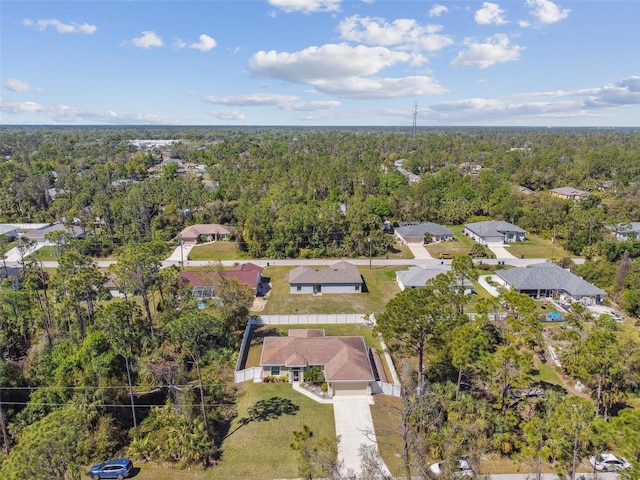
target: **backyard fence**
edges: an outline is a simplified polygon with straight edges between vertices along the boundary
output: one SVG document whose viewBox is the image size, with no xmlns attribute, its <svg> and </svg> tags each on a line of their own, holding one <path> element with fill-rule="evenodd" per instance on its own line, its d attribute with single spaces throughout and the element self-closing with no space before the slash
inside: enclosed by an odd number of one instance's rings
<svg viewBox="0 0 640 480">
<path fill-rule="evenodd" d="M 254 381 L 262 379 L 262 367 L 251 367 L 249 368 L 235 371 L 234 376 L 235 383 L 241 383 L 245 381 L 250 380 Z"/>
<path fill-rule="evenodd" d="M 371 390 L 372 394 L 383 394 L 396 397 L 401 397 L 401 386 L 398 384 L 392 384 L 378 381 L 371 383 Z"/>
<path fill-rule="evenodd" d="M 262 315 L 256 319 L 258 323 L 269 325 L 290 325 L 325 324 L 361 324 L 373 326 L 374 322 L 367 314 L 298 314 L 296 315 Z"/>
</svg>

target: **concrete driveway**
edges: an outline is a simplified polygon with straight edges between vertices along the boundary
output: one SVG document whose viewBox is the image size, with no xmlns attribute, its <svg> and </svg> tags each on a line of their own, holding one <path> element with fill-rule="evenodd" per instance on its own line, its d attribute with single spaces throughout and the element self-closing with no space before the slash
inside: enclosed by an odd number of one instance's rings
<svg viewBox="0 0 640 480">
<path fill-rule="evenodd" d="M 433 258 L 424 246 L 423 244 L 419 243 L 408 243 L 407 246 L 413 254 L 415 259 L 433 259 Z"/>
<path fill-rule="evenodd" d="M 350 471 L 359 474 L 361 470 L 361 464 L 358 450 L 362 444 L 372 446 L 377 450 L 377 446 L 370 406 L 373 400 L 370 396 L 337 396 L 332 399 L 334 411 L 336 435 L 339 436 L 338 459 L 343 462 L 343 469 L 345 473 Z M 385 465 L 384 469 L 388 475 L 388 470 Z"/>
<path fill-rule="evenodd" d="M 498 259 L 513 259 L 517 258 L 509 252 L 505 246 L 499 245 L 487 245 L 487 249 L 488 247 Z"/>
</svg>

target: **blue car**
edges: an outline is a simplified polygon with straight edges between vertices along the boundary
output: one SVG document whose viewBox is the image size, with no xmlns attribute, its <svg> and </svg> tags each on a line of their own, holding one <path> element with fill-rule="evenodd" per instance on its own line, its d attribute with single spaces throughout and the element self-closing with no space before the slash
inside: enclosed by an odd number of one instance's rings
<svg viewBox="0 0 640 480">
<path fill-rule="evenodd" d="M 133 464 L 131 460 L 126 458 L 115 458 L 93 465 L 89 471 L 89 475 L 93 480 L 106 479 L 116 479 L 121 480 L 128 477 L 133 469 Z"/>
</svg>

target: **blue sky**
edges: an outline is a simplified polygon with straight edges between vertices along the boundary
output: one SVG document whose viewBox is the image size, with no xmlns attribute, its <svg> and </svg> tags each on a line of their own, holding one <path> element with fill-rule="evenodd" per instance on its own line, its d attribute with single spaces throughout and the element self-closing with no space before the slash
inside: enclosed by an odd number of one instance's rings
<svg viewBox="0 0 640 480">
<path fill-rule="evenodd" d="M 495 0 L 490 2 L 476 1 L 333 0 L 131 1 L 22 1 L 1 0 L 0 5 L 0 39 L 1 123 L 6 124 L 146 124 L 173 125 L 412 126 L 414 105 L 418 105 L 417 126 L 640 126 L 640 1 Z"/>
</svg>

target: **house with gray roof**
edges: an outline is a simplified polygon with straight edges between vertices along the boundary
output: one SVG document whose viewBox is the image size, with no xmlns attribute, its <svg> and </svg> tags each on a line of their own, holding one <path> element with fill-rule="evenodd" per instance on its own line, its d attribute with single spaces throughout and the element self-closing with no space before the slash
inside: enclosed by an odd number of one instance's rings
<svg viewBox="0 0 640 480">
<path fill-rule="evenodd" d="M 632 240 L 640 240 L 640 222 L 631 222 L 626 224 L 620 224 L 613 226 L 609 227 L 612 231 L 614 235 L 617 240 L 625 241 Z"/>
<path fill-rule="evenodd" d="M 495 275 L 499 283 L 537 299 L 546 298 L 558 298 L 562 301 L 570 302 L 575 301 L 587 305 L 600 304 L 606 292 L 567 270 L 552 263 L 547 262 L 529 266 L 497 271 Z"/>
<path fill-rule="evenodd" d="M 66 225 L 62 223 L 54 223 L 47 226 L 32 230 L 24 234 L 24 237 L 28 238 L 40 244 L 47 243 L 46 235 L 57 231 L 61 231 L 69 234 L 74 239 L 84 238 L 85 234 L 85 230 L 77 225 Z"/>
<path fill-rule="evenodd" d="M 589 192 L 585 191 L 575 188 L 566 186 L 568 187 L 563 187 L 555 188 L 550 190 L 552 196 L 564 199 L 571 200 L 580 200 L 585 197 L 589 195 Z"/>
<path fill-rule="evenodd" d="M 362 293 L 364 285 L 363 279 L 356 266 L 345 261 L 341 261 L 329 267 L 316 267 L 303 265 L 292 269 L 289 273 L 290 294 L 316 294 L 331 293 L 335 294 L 356 293 Z"/>
<path fill-rule="evenodd" d="M 404 245 L 418 243 L 422 244 L 440 241 L 453 240 L 453 232 L 444 226 L 431 222 L 403 222 L 396 228 L 394 233 L 397 239 Z"/>
<path fill-rule="evenodd" d="M 0 224 L 0 235 L 4 235 L 10 238 L 11 239 L 15 239 L 19 236 L 19 232 L 20 228 L 18 225 L 10 224 Z"/>
<path fill-rule="evenodd" d="M 262 376 L 285 376 L 292 382 L 304 381 L 304 371 L 310 367 L 317 366 L 321 368 L 329 387 L 330 394 L 334 396 L 347 395 L 371 395 L 371 384 L 375 379 L 368 350 L 362 336 L 326 336 L 323 329 L 290 329 L 287 337 L 265 337 L 259 365 L 263 368 Z"/>
<path fill-rule="evenodd" d="M 482 245 L 497 244 L 502 244 L 520 241 L 524 241 L 526 232 L 521 228 L 506 221 L 490 220 L 465 224 L 463 233 Z"/>
<path fill-rule="evenodd" d="M 396 282 L 401 290 L 410 289 L 425 288 L 427 281 L 428 281 L 436 277 L 437 275 L 446 273 L 451 270 L 451 265 L 442 265 L 430 266 L 411 266 L 406 270 L 396 271 Z M 470 281 L 465 279 L 462 284 L 465 294 L 470 294 L 475 293 L 473 285 Z"/>
</svg>

